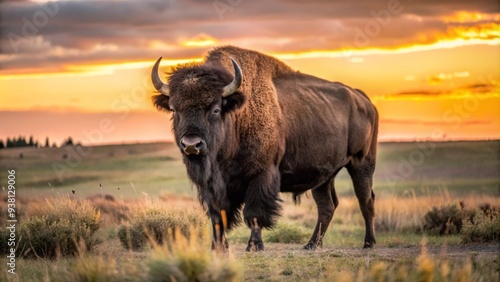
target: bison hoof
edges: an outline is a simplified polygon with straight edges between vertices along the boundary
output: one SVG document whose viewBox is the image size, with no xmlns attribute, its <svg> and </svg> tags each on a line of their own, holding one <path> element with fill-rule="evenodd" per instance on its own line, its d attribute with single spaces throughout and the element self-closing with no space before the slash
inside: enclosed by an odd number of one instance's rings
<svg viewBox="0 0 500 282">
<path fill-rule="evenodd" d="M 317 247 L 321 247 L 321 244 L 310 242 L 304 246 L 303 249 L 304 250 L 308 250 L 312 251 L 316 250 Z"/>
<path fill-rule="evenodd" d="M 212 246 L 211 250 L 216 252 L 219 253 L 227 253 L 228 251 L 228 246 L 222 245 L 223 244 L 218 244 L 214 246 Z"/>
<path fill-rule="evenodd" d="M 264 251 L 264 246 L 263 242 L 253 242 L 249 243 L 246 249 L 247 252 L 253 252 Z"/>
<path fill-rule="evenodd" d="M 372 248 L 374 247 L 375 243 L 373 242 L 365 242 L 363 248 L 363 249 Z"/>
<path fill-rule="evenodd" d="M 224 253 L 228 251 L 229 247 L 227 240 L 223 241 L 225 242 L 217 242 L 212 241 L 211 250 L 214 251 L 218 252 L 222 252 Z"/>
</svg>

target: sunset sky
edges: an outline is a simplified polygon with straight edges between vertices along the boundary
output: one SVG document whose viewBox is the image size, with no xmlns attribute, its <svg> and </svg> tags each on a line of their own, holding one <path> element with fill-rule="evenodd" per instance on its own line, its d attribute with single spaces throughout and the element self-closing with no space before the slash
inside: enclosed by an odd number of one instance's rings
<svg viewBox="0 0 500 282">
<path fill-rule="evenodd" d="M 128 0 L 102 1 L 83 1 L 0 1 L 0 139 L 21 135 L 31 135 L 43 141 L 47 136 L 59 144 L 67 135 L 85 144 L 167 140 L 172 140 L 168 114 L 156 112 L 149 97 L 155 93 L 149 80 L 151 67 L 158 57 L 163 56 L 162 70 L 166 71 L 170 66 L 192 60 L 200 60 L 212 47 L 229 44 L 259 51 L 279 58 L 297 70 L 362 89 L 370 96 L 380 113 L 380 140 L 433 140 L 500 139 L 500 9 L 498 0 L 471 1 L 397 0 L 346 1 L 314 0 L 310 1 L 288 0 L 271 1 L 243 0 L 136 1 Z"/>
</svg>

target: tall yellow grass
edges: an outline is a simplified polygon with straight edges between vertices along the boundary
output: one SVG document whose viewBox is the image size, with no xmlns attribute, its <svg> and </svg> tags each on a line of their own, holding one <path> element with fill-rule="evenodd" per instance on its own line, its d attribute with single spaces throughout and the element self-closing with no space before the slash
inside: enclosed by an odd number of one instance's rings
<svg viewBox="0 0 500 282">
<path fill-rule="evenodd" d="M 381 231 L 415 231 L 423 227 L 423 219 L 426 213 L 434 207 L 445 206 L 462 202 L 466 208 L 473 209 L 487 203 L 494 207 L 500 207 L 500 197 L 484 195 L 451 196 L 450 194 L 445 192 L 440 195 L 428 195 L 418 196 L 413 193 L 406 196 L 396 196 L 386 195 L 376 198 L 375 203 L 375 220 L 376 230 Z M 301 221 L 307 225 L 312 226 L 316 223 L 316 207 L 314 201 L 309 197 L 303 197 L 301 205 L 295 205 L 289 200 L 285 200 L 284 211 L 284 216 L 292 220 Z M 334 215 L 333 221 L 338 223 L 363 225 L 364 223 L 360 210 L 358 201 L 356 197 L 342 197 Z"/>
</svg>

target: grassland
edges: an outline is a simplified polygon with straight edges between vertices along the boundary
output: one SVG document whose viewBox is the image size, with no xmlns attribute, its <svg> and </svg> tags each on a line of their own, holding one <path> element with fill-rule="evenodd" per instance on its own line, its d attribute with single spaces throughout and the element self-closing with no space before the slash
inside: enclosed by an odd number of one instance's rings
<svg viewBox="0 0 500 282">
<path fill-rule="evenodd" d="M 424 214 L 434 206 L 457 204 L 461 201 L 470 209 L 487 203 L 494 207 L 500 207 L 500 141 L 483 141 L 477 142 L 409 143 L 383 143 L 379 145 L 377 169 L 375 175 L 377 246 L 372 250 L 362 250 L 364 226 L 348 175 L 344 170 L 337 176 L 336 187 L 341 203 L 325 236 L 323 249 L 307 253 L 299 249 L 307 240 L 315 224 L 316 212 L 314 203 L 308 193 L 303 197 L 301 205 L 295 206 L 288 195 L 281 195 L 285 202 L 280 224 L 292 226 L 298 237 L 292 243 L 268 242 L 264 253 L 243 253 L 249 233 L 244 226 L 235 230 L 229 235 L 231 263 L 240 265 L 243 280 L 294 281 L 370 280 L 382 272 L 386 276 L 406 269 L 407 277 L 418 279 L 426 265 L 424 257 L 429 257 L 437 272 L 449 272 L 448 280 L 462 276 L 474 281 L 498 281 L 500 271 L 498 254 L 499 242 L 484 244 L 462 244 L 460 235 L 439 236 L 422 232 Z M 85 256 L 86 261 L 99 262 L 114 269 L 114 276 L 139 281 L 146 279 L 147 265 L 154 251 L 128 251 L 121 246 L 117 236 L 118 225 L 153 199 L 173 208 L 199 208 L 195 198 L 196 190 L 187 179 L 178 148 L 174 144 L 158 143 L 87 147 L 78 151 L 75 147 L 59 148 L 24 148 L 0 150 L 0 180 L 2 186 L 6 186 L 7 170 L 16 169 L 18 207 L 21 211 L 30 205 L 40 204 L 40 198 L 67 195 L 73 199 L 89 199 L 102 213 L 102 225 L 97 234 L 103 243 Z M 82 257 L 50 260 L 18 258 L 16 276 L 0 275 L 0 279 L 12 279 L 16 281 L 38 281 L 43 277 L 54 281 L 56 276 L 71 273 L 76 264 L 81 266 Z M 113 195 L 113 202 L 102 199 L 104 195 Z M 272 231 L 265 231 L 264 239 L 273 237 Z M 421 244 L 424 240 L 427 251 L 423 257 Z M 208 243 L 201 243 L 202 249 L 209 249 Z M 5 202 L 1 202 L 1 208 L 5 210 Z M 6 259 L 2 258 L 0 262 L 5 265 Z"/>
</svg>

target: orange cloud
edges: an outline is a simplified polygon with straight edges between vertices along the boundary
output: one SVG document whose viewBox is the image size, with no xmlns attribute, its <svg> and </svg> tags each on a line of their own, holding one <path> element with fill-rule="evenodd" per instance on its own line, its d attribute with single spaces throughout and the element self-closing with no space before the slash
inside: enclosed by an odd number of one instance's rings
<svg viewBox="0 0 500 282">
<path fill-rule="evenodd" d="M 203 33 L 196 35 L 196 36 L 189 39 L 181 42 L 181 45 L 187 47 L 202 47 L 213 46 L 217 44 L 218 40 L 211 36 Z"/>
<path fill-rule="evenodd" d="M 459 71 L 461 72 L 445 73 L 440 73 L 436 75 L 432 75 L 427 78 L 427 83 L 431 85 L 439 85 L 443 83 L 444 81 L 448 80 L 452 80 L 456 78 L 465 78 L 470 76 L 469 72 L 467 71 Z"/>
<path fill-rule="evenodd" d="M 457 11 L 451 15 L 447 15 L 440 18 L 446 23 L 470 23 L 486 21 L 500 21 L 500 14 L 498 13 L 489 14 L 485 13 L 465 11 Z"/>
<path fill-rule="evenodd" d="M 455 88 L 450 90 L 440 91 L 418 90 L 401 92 L 397 94 L 389 95 L 381 95 L 374 97 L 374 100 L 387 100 L 385 101 L 394 100 L 427 100 L 432 101 L 440 99 L 449 100 L 449 99 L 456 100 L 471 98 L 478 98 L 482 99 L 493 98 L 500 98 L 500 86 L 494 81 L 491 82 L 483 85 L 482 83 Z M 454 76 L 450 74 L 440 74 L 440 75 L 431 77 L 430 80 L 440 82 L 444 79 L 450 79 Z M 443 76 L 447 78 L 439 78 Z"/>
<path fill-rule="evenodd" d="M 470 26 L 453 26 L 448 28 L 447 33 L 447 37 L 453 38 L 474 39 L 480 39 L 491 40 L 500 38 L 500 24 L 496 23 L 486 23 Z"/>
</svg>

